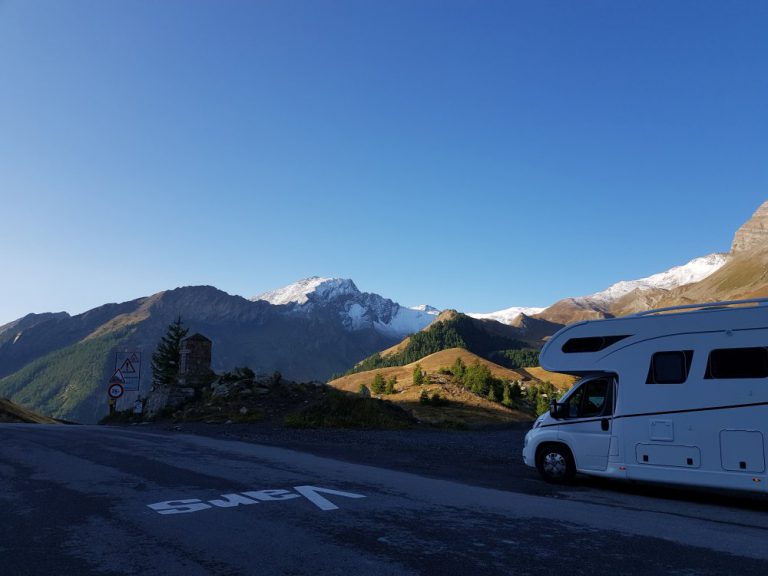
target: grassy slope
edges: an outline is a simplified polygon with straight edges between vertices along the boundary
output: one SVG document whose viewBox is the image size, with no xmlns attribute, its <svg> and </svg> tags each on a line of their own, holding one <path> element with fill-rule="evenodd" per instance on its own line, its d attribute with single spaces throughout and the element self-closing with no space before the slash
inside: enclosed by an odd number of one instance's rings
<svg viewBox="0 0 768 576">
<path fill-rule="evenodd" d="M 59 424 L 60 422 L 52 418 L 38 414 L 14 403 L 6 399 L 0 398 L 0 423 L 30 423 L 53 424 Z"/>
<path fill-rule="evenodd" d="M 570 375 L 552 372 L 546 370 L 540 367 L 527 367 L 529 368 L 520 369 L 519 372 L 526 374 L 535 380 L 552 383 L 557 388 L 564 391 L 570 389 L 576 380 L 577 378 Z"/>
<path fill-rule="evenodd" d="M 464 349 L 452 348 L 435 353 L 405 366 L 391 367 L 348 375 L 329 382 L 330 386 L 348 392 L 358 392 L 360 385 L 370 386 L 376 373 L 381 373 L 386 379 L 396 375 L 398 381 L 396 394 L 385 396 L 386 399 L 406 409 L 418 419 L 427 422 L 456 421 L 471 425 L 529 421 L 531 416 L 520 411 L 508 409 L 501 405 L 481 398 L 458 386 L 434 383 L 422 386 L 413 385 L 413 371 L 416 364 L 420 364 L 422 369 L 432 374 L 442 367 L 450 367 L 458 357 L 466 364 L 470 365 L 477 361 L 488 366 L 491 372 L 495 377 L 507 380 L 521 380 L 525 378 L 524 373 L 505 368 L 484 359 Z M 419 404 L 419 397 L 423 389 L 430 394 L 438 393 L 452 402 L 449 406 L 436 407 Z"/>
<path fill-rule="evenodd" d="M 34 361 L 15 373 L 0 380 L 0 396 L 8 397 L 14 402 L 52 417 L 85 422 L 93 421 L 100 402 L 105 402 L 102 388 L 106 387 L 106 376 L 113 358 L 113 351 L 128 335 L 128 329 L 121 329 L 116 332 L 89 338 L 78 343 L 56 351 Z M 100 358 L 101 362 L 94 362 L 94 358 Z"/>
</svg>

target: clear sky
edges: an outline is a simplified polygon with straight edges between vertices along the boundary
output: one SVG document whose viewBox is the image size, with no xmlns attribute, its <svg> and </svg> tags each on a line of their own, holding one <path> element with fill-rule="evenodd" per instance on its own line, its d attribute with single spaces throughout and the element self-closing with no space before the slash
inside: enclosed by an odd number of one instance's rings
<svg viewBox="0 0 768 576">
<path fill-rule="evenodd" d="M 649 275 L 708 253 L 728 250 L 733 233 L 768 195 L 768 1 L 648 1 L 256 0 L 0 0 L 0 325 L 29 312 L 65 310 L 75 314 L 107 302 L 124 301 L 183 285 L 208 284 L 246 297 L 313 275 L 350 277 L 362 288 L 408 305 L 423 303 L 469 311 L 490 311 L 515 305 L 547 305 L 562 297 L 593 293 L 616 281 Z"/>
</svg>

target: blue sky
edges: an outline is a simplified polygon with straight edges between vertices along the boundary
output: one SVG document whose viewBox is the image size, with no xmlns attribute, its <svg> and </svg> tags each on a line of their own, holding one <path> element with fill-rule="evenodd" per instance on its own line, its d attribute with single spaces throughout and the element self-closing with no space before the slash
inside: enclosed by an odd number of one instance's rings
<svg viewBox="0 0 768 576">
<path fill-rule="evenodd" d="M 74 314 L 107 302 L 124 301 L 182 285 L 209 284 L 246 297 L 312 275 L 351 277 L 361 287 L 408 305 L 424 303 L 476 312 L 518 305 L 547 305 L 562 297 L 593 293 L 616 281 L 648 275 L 711 252 L 728 250 L 733 233 L 768 195 L 768 2 L 490 1 L 234 1 L 0 0 L 0 324 L 30 312 L 66 310 Z"/>
</svg>

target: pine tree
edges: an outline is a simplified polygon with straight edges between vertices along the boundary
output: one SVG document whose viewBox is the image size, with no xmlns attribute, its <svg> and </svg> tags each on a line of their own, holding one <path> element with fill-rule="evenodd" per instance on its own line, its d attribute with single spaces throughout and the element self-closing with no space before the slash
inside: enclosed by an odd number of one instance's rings
<svg viewBox="0 0 768 576">
<path fill-rule="evenodd" d="M 395 392 L 395 387 L 397 383 L 397 377 L 393 375 L 393 376 L 386 381 L 386 383 L 384 393 L 387 394 L 394 394 Z"/>
<path fill-rule="evenodd" d="M 464 378 L 466 371 L 466 366 L 460 357 L 457 357 L 451 369 L 452 373 L 458 382 L 462 382 Z"/>
<path fill-rule="evenodd" d="M 184 327 L 181 317 L 179 315 L 175 322 L 169 325 L 166 333 L 161 339 L 152 357 L 152 373 L 153 385 L 169 386 L 175 384 L 179 375 L 180 365 L 180 357 L 181 341 L 187 334 L 189 329 Z"/>
<path fill-rule="evenodd" d="M 421 364 L 416 364 L 413 370 L 413 385 L 424 385 L 424 376 L 422 370 Z"/>
<path fill-rule="evenodd" d="M 502 399 L 501 403 L 505 406 L 511 408 L 513 405 L 511 389 L 511 384 L 508 382 L 504 382 L 503 387 L 503 392 Z"/>
<path fill-rule="evenodd" d="M 371 386 L 371 390 L 373 394 L 381 394 L 385 392 L 386 384 L 384 377 L 381 373 L 376 373 L 373 382 Z"/>
</svg>

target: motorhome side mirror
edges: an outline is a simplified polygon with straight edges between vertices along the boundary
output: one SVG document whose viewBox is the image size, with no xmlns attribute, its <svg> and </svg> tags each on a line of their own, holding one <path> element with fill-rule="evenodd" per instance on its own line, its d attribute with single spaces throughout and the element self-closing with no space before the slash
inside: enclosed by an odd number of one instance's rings
<svg viewBox="0 0 768 576">
<path fill-rule="evenodd" d="M 566 404 L 561 404 L 556 400 L 552 400 L 549 404 L 549 415 L 556 420 L 560 420 L 561 418 L 565 418 L 566 412 Z"/>
</svg>

